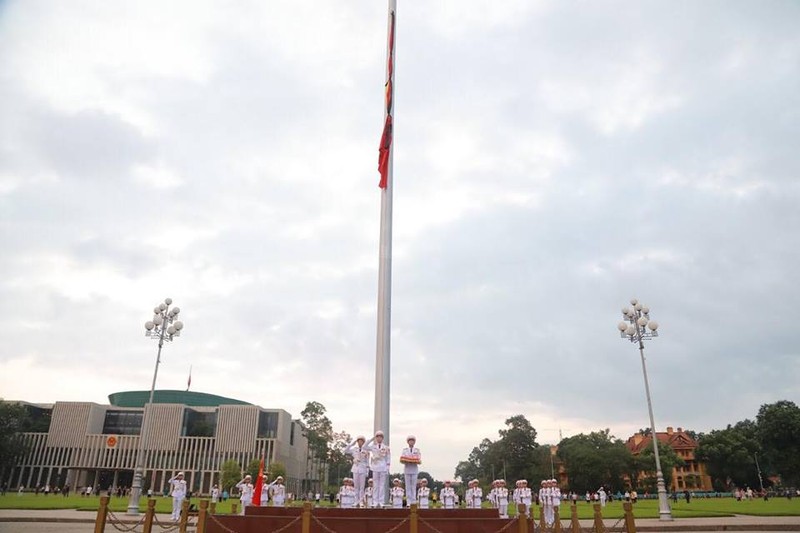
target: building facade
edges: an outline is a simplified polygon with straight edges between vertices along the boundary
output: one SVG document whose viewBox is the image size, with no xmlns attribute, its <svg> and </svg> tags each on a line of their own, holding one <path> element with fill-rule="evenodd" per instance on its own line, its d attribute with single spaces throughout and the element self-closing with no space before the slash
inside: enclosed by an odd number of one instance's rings
<svg viewBox="0 0 800 533">
<path fill-rule="evenodd" d="M 667 427 L 667 432 L 656 432 L 660 450 L 665 446 L 671 447 L 675 452 L 677 456 L 684 460 L 684 466 L 677 466 L 673 467 L 671 485 L 666 488 L 670 491 L 681 492 L 685 490 L 693 491 L 709 491 L 713 490 L 711 479 L 706 470 L 705 464 L 695 459 L 695 454 L 698 444 L 694 438 L 680 427 L 675 430 L 671 427 Z M 626 445 L 634 456 L 638 455 L 652 443 L 652 436 L 638 433 L 627 439 Z M 639 472 L 640 480 L 646 477 L 645 472 Z"/>
<path fill-rule="evenodd" d="M 109 395 L 110 405 L 87 402 L 57 402 L 53 404 L 25 404 L 36 422 L 36 430 L 22 434 L 29 453 L 19 459 L 16 466 L 3 473 L 0 482 L 12 487 L 58 486 L 83 487 L 127 487 L 131 485 L 142 432 L 145 439 L 145 488 L 158 493 L 165 488 L 167 480 L 179 471 L 184 471 L 189 489 L 206 495 L 219 480 L 221 467 L 227 460 L 234 460 L 244 469 L 254 460 L 264 457 L 266 463 L 280 462 L 286 466 L 287 490 L 296 493 L 317 488 L 322 481 L 319 471 L 313 471 L 308 445 L 301 422 L 292 419 L 288 412 L 280 409 L 266 409 L 237 400 L 198 392 L 156 390 L 153 404 L 147 403 L 150 391 L 129 391 Z"/>
</svg>

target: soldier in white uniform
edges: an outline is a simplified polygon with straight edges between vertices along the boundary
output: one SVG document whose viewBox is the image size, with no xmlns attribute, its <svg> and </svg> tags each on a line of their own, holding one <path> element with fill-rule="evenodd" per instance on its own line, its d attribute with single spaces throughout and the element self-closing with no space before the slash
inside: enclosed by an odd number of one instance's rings
<svg viewBox="0 0 800 533">
<path fill-rule="evenodd" d="M 263 478 L 262 489 L 260 495 L 259 506 L 264 507 L 269 504 L 269 500 L 270 490 L 273 484 L 268 483 L 268 478 L 265 472 Z"/>
<path fill-rule="evenodd" d="M 560 508 L 561 498 L 562 500 L 562 494 L 560 488 L 556 479 L 551 479 L 552 489 L 552 501 L 553 509 Z"/>
<path fill-rule="evenodd" d="M 444 485 L 440 492 L 439 496 L 439 500 L 441 501 L 443 508 L 448 509 L 455 509 L 455 499 L 456 497 L 454 488 L 451 486 L 451 482 L 447 480 Z"/>
<path fill-rule="evenodd" d="M 178 521 L 180 517 L 182 503 L 185 498 L 187 489 L 183 471 L 168 480 L 170 486 L 170 490 L 173 500 L 173 508 L 171 517 L 173 521 Z"/>
<path fill-rule="evenodd" d="M 497 486 L 495 490 L 495 498 L 499 512 L 501 518 L 508 518 L 509 491 L 506 487 L 506 481 L 502 479 L 497 481 Z"/>
<path fill-rule="evenodd" d="M 396 478 L 393 481 L 393 486 L 390 492 L 391 494 L 392 508 L 403 508 L 403 499 L 405 492 L 401 484 L 401 480 Z"/>
<path fill-rule="evenodd" d="M 351 508 L 355 507 L 356 501 L 356 492 L 352 478 L 343 478 L 343 484 L 340 489 L 339 494 L 339 502 L 341 508 Z"/>
<path fill-rule="evenodd" d="M 359 504 L 371 509 L 374 506 L 373 503 L 374 483 L 372 477 L 368 481 L 367 487 L 364 494 L 365 500 L 362 502 Z"/>
<path fill-rule="evenodd" d="M 369 472 L 370 462 L 370 450 L 366 445 L 366 440 L 364 436 L 360 435 L 345 449 L 345 453 L 351 455 L 353 458 L 352 470 L 355 490 L 356 492 L 356 500 L 360 506 L 364 498 L 364 493 L 366 481 Z"/>
<path fill-rule="evenodd" d="M 539 497 L 540 505 L 543 507 L 545 523 L 549 526 L 554 525 L 554 516 L 552 496 L 552 489 L 550 480 L 545 480 L 541 482 L 541 486 L 539 492 Z"/>
<path fill-rule="evenodd" d="M 218 485 L 215 484 L 212 489 L 211 492 L 211 502 L 214 503 L 218 503 L 219 501 L 220 489 L 219 491 Z"/>
<path fill-rule="evenodd" d="M 374 507 L 383 507 L 386 503 L 386 498 L 385 489 L 387 482 L 388 472 L 391 458 L 389 446 L 384 443 L 384 435 L 382 431 L 377 431 L 374 438 L 368 443 L 371 454 L 370 461 L 370 468 L 372 472 L 374 481 L 373 501 Z"/>
<path fill-rule="evenodd" d="M 276 507 L 282 507 L 285 505 L 286 495 L 286 491 L 284 483 L 284 479 L 282 476 L 278 476 L 273 483 L 270 484 L 268 489 L 271 494 L 272 500 L 272 505 Z"/>
<path fill-rule="evenodd" d="M 527 480 L 518 480 L 517 484 L 518 488 L 516 492 L 515 498 L 516 504 L 524 504 L 526 509 L 525 514 L 527 516 L 531 516 L 531 489 L 527 485 Z"/>
<path fill-rule="evenodd" d="M 472 508 L 474 500 L 473 499 L 473 486 L 474 480 L 467 481 L 467 488 L 465 492 L 465 502 L 466 508 Z"/>
<path fill-rule="evenodd" d="M 429 508 L 430 489 L 427 485 L 427 479 L 423 478 L 419 481 L 420 485 L 417 494 L 417 498 L 418 504 L 420 509 L 425 509 Z"/>
<path fill-rule="evenodd" d="M 473 486 L 472 499 L 472 507 L 477 509 L 481 508 L 483 493 L 482 489 L 479 483 L 480 483 L 478 479 L 473 479 L 472 482 Z"/>
<path fill-rule="evenodd" d="M 245 515 L 245 507 L 252 503 L 254 487 L 251 481 L 252 477 L 248 474 L 235 486 L 240 492 L 241 509 L 240 514 Z"/>
<path fill-rule="evenodd" d="M 601 507 L 606 507 L 607 495 L 603 487 L 601 486 L 598 491 L 599 500 L 600 500 Z"/>
<path fill-rule="evenodd" d="M 419 449 L 415 447 L 416 439 L 412 434 L 407 437 L 408 447 L 402 449 L 400 460 L 404 465 L 404 470 L 405 486 L 411 488 L 407 496 L 409 504 L 417 503 L 416 489 L 419 469 L 419 465 L 421 461 L 421 453 Z"/>
</svg>

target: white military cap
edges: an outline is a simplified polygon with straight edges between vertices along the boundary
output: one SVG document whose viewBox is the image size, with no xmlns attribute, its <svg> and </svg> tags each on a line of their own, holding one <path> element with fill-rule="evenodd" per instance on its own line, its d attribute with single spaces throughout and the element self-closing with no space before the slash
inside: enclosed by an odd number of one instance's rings
<svg viewBox="0 0 800 533">
<path fill-rule="evenodd" d="M 361 440 L 366 441 L 365 437 L 363 435 L 359 435 L 356 437 L 356 441 Z"/>
<path fill-rule="evenodd" d="M 381 435 L 379 436 L 384 436 L 384 434 L 382 430 L 379 430 L 375 432 L 375 436 Z"/>
<path fill-rule="evenodd" d="M 411 440 L 415 440 L 416 442 L 416 437 L 413 435 L 408 435 L 406 440 L 408 441 Z"/>
</svg>

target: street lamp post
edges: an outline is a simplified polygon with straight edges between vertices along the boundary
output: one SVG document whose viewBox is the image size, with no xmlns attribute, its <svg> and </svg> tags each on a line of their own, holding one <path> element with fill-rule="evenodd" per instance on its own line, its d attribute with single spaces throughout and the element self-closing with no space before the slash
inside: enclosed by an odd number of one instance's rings
<svg viewBox="0 0 800 533">
<path fill-rule="evenodd" d="M 155 386 L 162 348 L 165 341 L 169 342 L 180 335 L 184 325 L 177 317 L 180 311 L 177 306 L 170 308 L 173 299 L 167 298 L 153 309 L 154 315 L 152 320 L 145 323 L 145 336 L 158 340 L 157 358 L 150 391 L 149 402 L 145 406 L 143 414 L 133 480 L 126 515 L 139 515 L 139 501 L 141 494 L 144 471 L 145 445 L 146 437 L 146 420 L 144 414 L 147 410 L 147 405 L 153 404 Z"/>
<path fill-rule="evenodd" d="M 658 497 L 659 503 L 659 518 L 663 521 L 673 521 L 668 499 L 659 454 L 657 437 L 644 354 L 644 340 L 653 338 L 658 336 L 658 323 L 649 317 L 649 308 L 636 299 L 631 299 L 631 308 L 626 307 L 622 309 L 623 321 L 618 324 L 621 337 L 629 339 L 633 343 L 638 343 L 642 366 L 649 415 L 656 468 Z"/>
</svg>

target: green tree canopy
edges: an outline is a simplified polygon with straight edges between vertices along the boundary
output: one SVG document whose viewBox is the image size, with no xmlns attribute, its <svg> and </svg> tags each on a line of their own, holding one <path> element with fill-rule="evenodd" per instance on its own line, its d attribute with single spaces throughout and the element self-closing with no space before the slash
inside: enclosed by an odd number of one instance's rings
<svg viewBox="0 0 800 533">
<path fill-rule="evenodd" d="M 18 458 L 26 453 L 26 448 L 23 442 L 19 437 L 19 433 L 26 431 L 29 425 L 29 421 L 28 412 L 24 406 L 17 403 L 5 402 L 0 399 L 0 472 L 2 472 L 7 468 L 13 468 Z"/>
<path fill-rule="evenodd" d="M 800 483 L 800 408 L 793 402 L 784 400 L 771 404 L 765 404 L 760 407 L 757 417 L 758 437 L 768 464 L 765 466 L 773 468 L 780 476 L 783 484 L 791 486 Z"/>
<path fill-rule="evenodd" d="M 758 438 L 758 428 L 755 422 L 747 419 L 732 426 L 728 425 L 726 429 L 714 430 L 701 436 L 695 455 L 698 461 L 705 463 L 707 471 L 716 490 L 728 490 L 733 486 L 743 487 L 748 486 L 755 487 L 759 486 L 755 461 L 755 455 L 760 452 L 761 447 Z"/>
<path fill-rule="evenodd" d="M 324 405 L 315 401 L 309 401 L 301 413 L 301 417 L 304 425 L 310 449 L 315 458 L 322 460 L 328 459 L 328 448 L 329 444 L 333 439 L 333 428 L 332 423 L 326 414 L 326 409 Z"/>
<path fill-rule="evenodd" d="M 580 434 L 564 439 L 559 443 L 557 455 L 564 463 L 569 479 L 570 489 L 578 492 L 591 491 L 597 490 L 600 486 L 606 486 L 613 491 L 624 490 L 625 485 L 624 478 L 632 475 L 635 479 L 636 465 L 633 457 L 623 441 L 612 436 L 609 429 L 586 434 Z"/>
<path fill-rule="evenodd" d="M 653 444 L 652 440 L 640 453 L 636 458 L 636 462 L 638 466 L 638 470 L 645 472 L 645 477 L 641 482 L 643 488 L 654 493 L 657 489 L 656 463 Z M 667 444 L 659 442 L 658 448 L 663 477 L 667 488 L 670 486 L 672 480 L 673 468 L 677 466 L 684 466 L 685 462 L 682 458 L 678 456 L 672 447 Z"/>
<path fill-rule="evenodd" d="M 274 481 L 278 476 L 282 476 L 285 480 L 287 476 L 287 471 L 285 465 L 279 461 L 274 462 L 270 463 L 267 469 L 268 476 L 270 481 Z"/>
<path fill-rule="evenodd" d="M 221 465 L 220 480 L 220 489 L 231 491 L 235 484 L 241 480 L 242 474 L 241 466 L 236 460 L 227 460 Z"/>
</svg>

